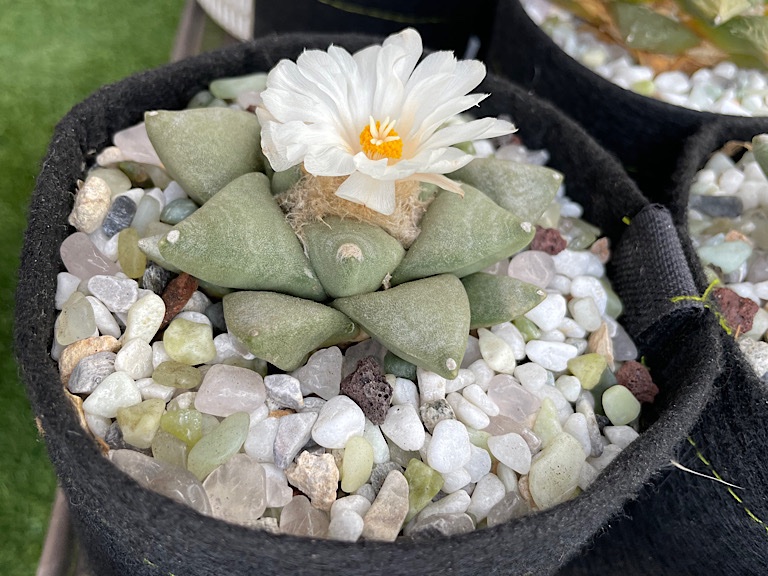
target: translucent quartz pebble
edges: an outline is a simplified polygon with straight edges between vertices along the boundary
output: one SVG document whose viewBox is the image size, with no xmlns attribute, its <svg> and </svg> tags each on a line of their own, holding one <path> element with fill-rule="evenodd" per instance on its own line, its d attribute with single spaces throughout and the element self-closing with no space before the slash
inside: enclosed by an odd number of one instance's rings
<svg viewBox="0 0 768 576">
<path fill-rule="evenodd" d="M 165 311 L 165 305 L 161 297 L 156 294 L 146 294 L 135 302 L 128 310 L 124 340 L 139 339 L 148 343 L 152 341 L 158 330 L 162 322 Z"/>
<path fill-rule="evenodd" d="M 203 377 L 202 373 L 197 368 L 171 360 L 163 362 L 157 366 L 152 374 L 152 378 L 159 384 L 175 388 L 190 389 L 197 387 L 201 384 Z"/>
<path fill-rule="evenodd" d="M 439 375 L 417 367 L 417 377 L 420 403 L 423 404 L 445 398 L 446 383 L 446 379 Z"/>
<path fill-rule="evenodd" d="M 392 406 L 388 412 L 385 421 L 380 427 L 383 434 L 402 450 L 409 451 L 419 450 L 424 443 L 426 434 L 418 413 L 412 405 L 408 404 Z"/>
<path fill-rule="evenodd" d="M 509 345 L 513 352 L 516 360 L 522 360 L 525 356 L 525 340 L 517 327 L 510 322 L 505 322 L 491 327 L 491 331 L 496 335 L 500 337 Z"/>
<path fill-rule="evenodd" d="M 392 405 L 410 405 L 417 409 L 420 407 L 420 401 L 419 392 L 415 383 L 407 379 L 401 378 L 396 378 L 394 385 L 392 387 Z"/>
<path fill-rule="evenodd" d="M 445 387 L 446 393 L 461 391 L 467 387 L 475 384 L 476 377 L 474 372 L 466 368 L 461 368 L 457 377 L 451 380 L 446 380 Z M 481 391 L 485 391 L 478 383 L 478 387 Z"/>
<path fill-rule="evenodd" d="M 248 413 L 240 412 L 229 416 L 222 421 L 219 426 L 199 440 L 190 451 L 188 457 L 188 468 L 198 479 L 202 480 L 216 468 L 225 462 L 233 455 L 239 451 L 247 437 L 250 419 Z"/>
<path fill-rule="evenodd" d="M 152 398 L 156 398 L 164 400 L 166 402 L 170 401 L 173 396 L 176 392 L 176 389 L 158 384 L 150 377 L 137 380 L 136 384 L 140 391 L 144 400 Z"/>
<path fill-rule="evenodd" d="M 81 292 L 74 292 L 64 305 L 56 323 L 55 337 L 57 342 L 62 346 L 66 346 L 80 340 L 94 336 L 96 329 L 96 324 L 92 306 Z"/>
<path fill-rule="evenodd" d="M 490 422 L 488 415 L 473 404 L 468 401 L 461 395 L 457 393 L 451 393 L 446 398 L 454 413 L 459 421 L 467 426 L 480 430 L 486 428 Z"/>
<path fill-rule="evenodd" d="M 602 403 L 605 414 L 611 421 L 614 426 L 619 426 L 628 424 L 639 416 L 641 407 L 640 403 L 625 386 L 615 385 L 607 389 L 602 396 Z"/>
<path fill-rule="evenodd" d="M 151 346 L 146 342 L 140 339 L 133 339 L 125 342 L 122 348 L 117 354 L 115 361 L 115 370 L 125 372 L 134 380 L 150 377 L 153 373 L 152 354 Z"/>
<path fill-rule="evenodd" d="M 587 331 L 594 331 L 598 329 L 602 323 L 600 311 L 594 301 L 590 296 L 583 298 L 572 298 L 568 304 L 568 308 L 574 320 Z"/>
<path fill-rule="evenodd" d="M 74 394 L 89 394 L 109 375 L 115 371 L 114 365 L 116 354 L 108 351 L 104 351 L 85 357 L 79 361 L 72 373 L 67 384 L 67 389 Z"/>
<path fill-rule="evenodd" d="M 379 427 L 368 420 L 366 420 L 365 429 L 363 435 L 373 448 L 373 461 L 376 465 L 390 460 L 390 453 L 388 445 Z"/>
<path fill-rule="evenodd" d="M 172 435 L 183 442 L 190 447 L 195 445 L 203 435 L 203 414 L 194 409 L 188 408 L 180 408 L 178 409 L 170 409 L 161 416 L 160 423 L 162 430 Z"/>
<path fill-rule="evenodd" d="M 129 227 L 135 215 L 138 203 L 127 195 L 119 195 L 114 199 L 108 212 L 102 223 L 102 229 L 107 237 L 111 237 L 124 229 Z"/>
<path fill-rule="evenodd" d="M 206 493 L 200 481 L 186 470 L 167 464 L 138 452 L 131 450 L 112 450 L 109 454 L 110 460 L 120 469 L 144 487 L 159 493 L 177 502 L 184 504 L 201 513 L 207 515 L 211 515 L 211 507 Z"/>
<path fill-rule="evenodd" d="M 225 463 L 213 471 L 203 482 L 203 486 L 208 496 L 213 516 L 232 523 L 247 526 L 255 526 L 257 521 L 263 514 L 266 508 L 266 474 L 264 469 L 261 465 L 246 454 L 235 454 Z"/>
<path fill-rule="evenodd" d="M 373 448 L 369 442 L 362 436 L 352 436 L 347 442 L 344 451 L 341 470 L 341 488 L 344 492 L 351 493 L 358 489 L 369 480 L 373 466 Z"/>
<path fill-rule="evenodd" d="M 145 254 L 138 248 L 139 233 L 135 228 L 129 227 L 118 233 L 118 261 L 125 275 L 134 279 L 143 277 L 147 261 Z M 156 201 L 150 198 L 151 201 Z"/>
<path fill-rule="evenodd" d="M 353 494 L 337 499 L 332 505 L 330 513 L 332 518 L 337 514 L 348 512 L 353 512 L 362 517 L 370 509 L 371 501 L 359 494 Z"/>
<path fill-rule="evenodd" d="M 470 334 L 468 338 L 467 345 L 464 356 L 462 360 L 461 367 L 463 369 L 468 369 L 470 365 L 482 358 L 479 347 L 479 340 L 474 336 Z"/>
<path fill-rule="evenodd" d="M 603 285 L 597 278 L 590 276 L 577 276 L 572 280 L 570 293 L 573 298 L 591 298 L 595 304 L 600 314 L 605 314 L 608 300 L 608 295 Z"/>
<path fill-rule="evenodd" d="M 751 255 L 753 250 L 751 246 L 745 242 L 738 240 L 733 241 L 726 241 L 714 246 L 701 246 L 696 250 L 703 265 L 710 264 L 719 267 L 725 275 L 738 269 Z"/>
<path fill-rule="evenodd" d="M 632 340 L 621 325 L 617 323 L 617 329 L 616 334 L 612 337 L 614 357 L 615 361 L 624 361 L 633 360 L 638 357 L 638 352 L 637 348 Z"/>
<path fill-rule="evenodd" d="M 487 391 L 490 382 L 495 373 L 483 359 L 479 359 L 469 365 L 469 369 L 475 377 L 475 383 L 484 390 Z"/>
<path fill-rule="evenodd" d="M 489 473 L 478 481 L 472 493 L 470 504 L 467 509 L 466 513 L 477 523 L 486 518 L 489 512 L 504 496 L 506 492 L 504 485 L 501 481 L 495 474 Z"/>
<path fill-rule="evenodd" d="M 591 445 L 590 436 L 587 423 L 586 418 L 583 414 L 577 412 L 570 415 L 563 424 L 563 431 L 569 434 L 579 441 L 587 457 L 591 455 Z"/>
<path fill-rule="evenodd" d="M 576 410 L 585 416 L 590 437 L 591 453 L 592 458 L 602 455 L 603 443 L 600 428 L 593 408 L 594 402 L 594 398 L 590 392 L 584 391 L 576 403 Z"/>
<path fill-rule="evenodd" d="M 81 279 L 74 275 L 67 272 L 61 272 L 57 274 L 57 283 L 55 299 L 55 307 L 57 310 L 61 310 L 63 306 L 70 297 L 78 288 L 81 282 Z"/>
<path fill-rule="evenodd" d="M 557 328 L 565 317 L 567 309 L 566 300 L 561 294 L 553 293 L 549 293 L 542 302 L 529 311 L 525 313 L 525 317 L 533 322 L 543 331 L 549 331 Z"/>
<path fill-rule="evenodd" d="M 282 510 L 280 516 L 280 533 L 315 538 L 323 538 L 327 536 L 330 519 L 328 513 L 318 509 L 311 505 L 308 498 L 302 495 L 297 495 Z"/>
<path fill-rule="evenodd" d="M 317 418 L 317 414 L 313 412 L 305 412 L 303 413 L 291 414 L 280 418 L 278 427 L 274 442 L 274 463 L 280 468 L 285 470 L 301 449 L 311 438 L 312 428 Z"/>
<path fill-rule="evenodd" d="M 109 335 L 119 339 L 122 333 L 120 327 L 112 314 L 100 300 L 92 296 L 85 297 L 91 305 L 93 312 L 96 326 L 100 334 L 105 335 Z"/>
<path fill-rule="evenodd" d="M 421 512 L 418 516 L 419 521 L 426 519 L 427 517 L 439 514 L 447 514 L 462 513 L 466 511 L 470 503 L 471 499 L 468 493 L 463 490 L 457 490 L 449 495 L 428 504 Z"/>
<path fill-rule="evenodd" d="M 204 293 L 199 290 L 195 290 L 182 309 L 184 311 L 190 311 L 200 313 L 204 313 L 207 307 L 211 305 L 211 301 Z"/>
<path fill-rule="evenodd" d="M 180 468 L 186 470 L 186 464 L 188 449 L 187 444 L 170 434 L 166 432 L 161 428 L 156 433 L 152 441 L 151 448 L 153 458 L 164 463 L 172 465 Z"/>
<path fill-rule="evenodd" d="M 364 527 L 364 522 L 362 516 L 351 510 L 344 510 L 332 515 L 328 530 L 328 537 L 334 540 L 346 542 L 356 542 L 362 534 Z"/>
<path fill-rule="evenodd" d="M 638 432 L 629 426 L 624 425 L 622 426 L 608 426 L 604 427 L 603 432 L 610 442 L 618 446 L 622 449 L 626 448 L 627 446 L 639 436 Z"/>
<path fill-rule="evenodd" d="M 317 351 L 311 355 L 306 364 L 293 372 L 292 376 L 300 381 L 302 395 L 315 394 L 326 400 L 339 395 L 343 357 L 339 347 L 332 346 Z"/>
<path fill-rule="evenodd" d="M 486 518 L 488 527 L 492 527 L 523 516 L 530 513 L 530 507 L 520 495 L 513 492 L 504 495 L 502 499 L 494 505 L 488 513 Z"/>
<path fill-rule="evenodd" d="M 557 372 L 562 371 L 566 369 L 568 360 L 577 356 L 578 352 L 577 348 L 569 344 L 556 342 L 549 342 L 541 340 L 531 340 L 526 345 L 526 353 L 530 360 L 538 364 L 545 369 Z"/>
<path fill-rule="evenodd" d="M 354 436 L 362 436 L 365 428 L 365 417 L 359 406 L 352 400 L 346 396 L 341 395 L 334 397 L 327 401 L 320 411 L 312 430 L 312 438 L 319 445 L 329 449 L 337 449 L 344 448 L 348 440 Z"/>
<path fill-rule="evenodd" d="M 149 399 L 129 407 L 117 409 L 117 421 L 120 426 L 124 441 L 137 448 L 144 449 L 150 448 L 154 437 L 160 425 L 160 420 L 165 408 L 165 402 L 160 399 Z"/>
<path fill-rule="evenodd" d="M 512 433 L 501 435 L 488 437 L 488 446 L 491 453 L 494 457 L 519 474 L 527 474 L 530 468 L 532 455 L 529 446 L 519 434 Z"/>
<path fill-rule="evenodd" d="M 504 374 L 493 376 L 488 387 L 488 396 L 499 408 L 499 413 L 521 423 L 526 422 L 529 416 L 536 413 L 540 405 L 540 399 L 528 391 L 512 377 Z"/>
<path fill-rule="evenodd" d="M 545 447 L 537 458 L 532 464 L 528 477 L 528 486 L 531 496 L 536 504 L 540 509 L 547 509 L 568 499 L 573 495 L 577 488 L 581 468 L 585 460 L 585 455 L 578 441 L 566 433 L 561 433 L 555 437 L 549 445 Z"/>
<path fill-rule="evenodd" d="M 106 182 L 110 189 L 112 196 L 113 197 L 130 189 L 132 185 L 131 186 L 130 178 L 123 172 L 116 168 L 107 168 L 95 167 L 89 173 L 89 177 L 99 178 Z"/>
<path fill-rule="evenodd" d="M 138 235 L 143 237 L 147 234 L 147 230 L 150 224 L 159 221 L 162 208 L 160 201 L 147 192 L 142 198 L 138 204 L 137 209 L 131 224 L 131 228 L 135 229 Z"/>
<path fill-rule="evenodd" d="M 68 236 L 61 244 L 60 251 L 63 263 L 68 272 L 83 280 L 87 280 L 96 275 L 116 275 L 120 270 L 119 266 L 109 259 L 96 247 L 88 236 L 80 231 Z"/>
<path fill-rule="evenodd" d="M 433 537 L 437 535 L 449 536 L 468 533 L 475 529 L 475 525 L 472 519 L 468 514 L 462 513 L 456 513 L 454 514 L 441 514 L 433 515 L 423 519 L 418 519 L 407 526 L 406 531 L 407 536 L 415 538 L 426 537 Z"/>
<path fill-rule="evenodd" d="M 502 338 L 481 327 L 478 331 L 480 350 L 483 358 L 486 362 L 494 371 L 509 374 L 513 373 L 516 366 L 515 354 L 506 342 Z"/>
<path fill-rule="evenodd" d="M 541 406 L 537 414 L 535 423 L 533 429 L 534 434 L 541 440 L 543 446 L 547 446 L 552 440 L 562 432 L 562 428 L 558 411 L 553 401 L 549 397 L 542 400 Z"/>
<path fill-rule="evenodd" d="M 407 523 L 414 517 L 435 497 L 442 487 L 444 483 L 443 477 L 436 471 L 420 460 L 416 459 L 412 459 L 408 464 L 404 474 L 409 486 L 409 510 L 405 520 Z"/>
<path fill-rule="evenodd" d="M 509 276 L 539 287 L 543 289 L 547 288 L 555 274 L 555 266 L 551 255 L 541 251 L 527 250 L 516 255 L 510 260 L 508 271 Z"/>
<path fill-rule="evenodd" d="M 392 542 L 397 538 L 409 509 L 409 493 L 408 482 L 401 472 L 393 470 L 388 475 L 382 487 L 364 518 L 364 527 L 362 536 L 367 539 Z"/>
<path fill-rule="evenodd" d="M 265 472 L 266 484 L 266 504 L 268 508 L 275 508 L 282 507 L 288 504 L 293 496 L 293 490 L 288 484 L 284 471 L 271 463 L 263 462 L 261 464 Z"/>
<path fill-rule="evenodd" d="M 163 341 L 166 353 L 175 361 L 190 365 L 203 364 L 213 359 L 216 355 L 211 326 L 183 319 L 174 319 L 164 332 Z"/>
<path fill-rule="evenodd" d="M 89 176 L 76 194 L 74 206 L 67 221 L 79 231 L 86 233 L 90 233 L 97 229 L 102 222 L 110 207 L 111 201 L 111 191 L 107 182 L 100 177 Z"/>
<path fill-rule="evenodd" d="M 168 224 L 175 225 L 190 215 L 198 209 L 198 205 L 192 200 L 188 198 L 178 198 L 165 205 L 160 215 L 160 221 Z"/>
<path fill-rule="evenodd" d="M 427 452 L 427 464 L 439 473 L 448 473 L 460 469 L 468 463 L 471 457 L 471 447 L 466 426 L 457 420 L 444 420 L 436 424 Z"/>
<path fill-rule="evenodd" d="M 581 490 L 585 490 L 592 484 L 599 474 L 596 468 L 593 467 L 589 462 L 585 462 L 580 471 L 578 485 Z"/>
<path fill-rule="evenodd" d="M 195 400 L 195 408 L 202 412 L 222 417 L 228 416 L 236 412 L 251 412 L 263 404 L 266 399 L 266 390 L 261 375 L 249 369 L 222 364 L 216 364 L 207 370 Z"/>
<path fill-rule="evenodd" d="M 244 452 L 259 462 L 274 462 L 274 447 L 275 439 L 281 419 L 269 417 L 254 424 L 250 427 L 248 435 L 244 444 Z"/>
<path fill-rule="evenodd" d="M 466 464 L 464 468 L 470 475 L 470 482 L 475 483 L 483 476 L 489 472 L 490 472 L 492 464 L 491 457 L 487 449 L 472 444 L 470 461 Z"/>
<path fill-rule="evenodd" d="M 87 283 L 87 287 L 93 296 L 99 299 L 110 311 L 118 314 L 127 313 L 131 306 L 138 300 L 139 292 L 138 284 L 135 280 L 113 276 L 108 276 L 99 274 L 90 278 Z"/>
<path fill-rule="evenodd" d="M 581 276 L 587 275 L 600 278 L 604 276 L 605 270 L 604 266 L 596 255 L 587 251 L 578 251 L 566 249 L 552 257 L 555 265 L 556 272 L 571 279 Z"/>
<path fill-rule="evenodd" d="M 266 389 L 267 398 L 275 404 L 283 408 L 288 408 L 297 410 L 303 407 L 304 401 L 299 380 L 288 374 L 275 374 L 264 377 L 263 383 Z"/>
<path fill-rule="evenodd" d="M 474 384 L 465 387 L 462 391 L 462 396 L 489 416 L 495 416 L 499 414 L 499 407 L 478 385 Z"/>
<path fill-rule="evenodd" d="M 570 403 L 575 403 L 582 389 L 579 379 L 571 375 L 563 375 L 558 377 L 555 384 L 556 387 Z"/>
<path fill-rule="evenodd" d="M 289 483 L 308 496 L 313 506 L 322 510 L 329 511 L 336 498 L 339 481 L 339 472 L 333 455 L 329 453 L 316 455 L 304 450 L 299 456 L 284 472 Z"/>
<path fill-rule="evenodd" d="M 142 122 L 128 128 L 121 130 L 114 134 L 113 139 L 115 146 L 119 148 L 122 153 L 125 160 L 157 166 L 162 166 L 147 135 L 145 124 Z"/>
<path fill-rule="evenodd" d="M 607 366 L 605 357 L 596 353 L 588 353 L 568 360 L 567 365 L 569 370 L 579 381 L 583 389 L 590 390 L 594 388 L 598 383 Z"/>
<path fill-rule="evenodd" d="M 117 414 L 118 409 L 138 404 L 142 401 L 141 394 L 133 379 L 126 372 L 114 372 L 105 378 L 83 402 L 83 411 L 108 418 L 114 418 Z"/>
</svg>

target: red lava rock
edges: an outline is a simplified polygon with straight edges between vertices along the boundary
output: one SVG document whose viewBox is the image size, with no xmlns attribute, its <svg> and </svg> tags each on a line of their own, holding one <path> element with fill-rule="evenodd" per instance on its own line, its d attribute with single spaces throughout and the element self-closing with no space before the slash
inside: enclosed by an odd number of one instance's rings
<svg viewBox="0 0 768 576">
<path fill-rule="evenodd" d="M 551 255 L 557 254 L 566 248 L 567 243 L 558 230 L 554 228 L 544 228 L 537 225 L 535 236 L 531 243 L 530 249 L 545 252 Z"/>
<path fill-rule="evenodd" d="M 744 333 L 750 331 L 753 325 L 753 320 L 759 308 L 755 302 L 748 298 L 742 297 L 729 288 L 722 287 L 714 290 L 713 294 L 727 323 L 731 329 Z"/>
<path fill-rule="evenodd" d="M 165 327 L 183 308 L 197 289 L 198 285 L 197 279 L 184 272 L 169 282 L 161 296 L 166 306 L 166 311 L 161 325 L 161 329 Z"/>
<path fill-rule="evenodd" d="M 653 381 L 648 369 L 640 363 L 632 360 L 624 363 L 616 374 L 618 384 L 622 385 L 629 389 L 638 401 L 646 403 L 652 403 L 659 390 Z"/>
<path fill-rule="evenodd" d="M 385 377 L 377 361 L 371 355 L 359 361 L 355 370 L 340 382 L 340 393 L 349 397 L 360 407 L 367 418 L 373 423 L 379 425 L 384 422 L 389 408 L 392 394 L 392 389 Z"/>
</svg>

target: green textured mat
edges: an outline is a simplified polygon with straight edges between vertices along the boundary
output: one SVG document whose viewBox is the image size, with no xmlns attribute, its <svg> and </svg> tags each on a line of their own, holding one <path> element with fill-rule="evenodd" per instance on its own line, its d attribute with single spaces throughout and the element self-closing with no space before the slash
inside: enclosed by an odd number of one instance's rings
<svg viewBox="0 0 768 576">
<path fill-rule="evenodd" d="M 167 62 L 184 3 L 180 0 L 137 0 L 127 3 L 106 3 L 93 0 L 38 0 L 31 2 L 0 1 L 0 168 L 0 284 L 0 492 L 0 574 L 7 576 L 34 574 L 46 531 L 55 488 L 55 480 L 43 443 L 38 436 L 22 385 L 18 380 L 12 344 L 13 302 L 19 256 L 25 224 L 26 206 L 52 131 L 56 123 L 71 107 L 103 84 L 115 81 L 134 72 Z"/>
</svg>

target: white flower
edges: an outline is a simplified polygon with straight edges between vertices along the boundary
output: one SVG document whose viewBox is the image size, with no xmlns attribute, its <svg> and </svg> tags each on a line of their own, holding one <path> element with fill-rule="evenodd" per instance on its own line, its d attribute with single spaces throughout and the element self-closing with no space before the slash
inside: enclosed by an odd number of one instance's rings
<svg viewBox="0 0 768 576">
<path fill-rule="evenodd" d="M 466 94 L 481 82 L 485 75 L 485 65 L 475 60 L 457 61 L 451 52 L 434 52 L 418 63 L 422 53 L 422 39 L 414 29 L 407 29 L 390 37 L 381 45 L 367 47 L 352 55 L 340 47 L 330 46 L 327 51 L 307 50 L 296 61 L 282 60 L 269 73 L 261 107 L 256 110 L 262 126 L 262 147 L 273 168 L 278 172 L 302 163 L 308 173 L 318 176 L 348 176 L 335 193 L 340 197 L 366 206 L 383 214 L 391 214 L 395 207 L 395 181 L 414 180 L 433 183 L 445 189 L 461 194 L 458 184 L 445 176 L 470 162 L 472 156 L 453 146 L 457 143 L 507 134 L 516 130 L 511 123 L 493 118 L 485 118 L 461 124 L 445 125 L 446 121 L 481 102 L 488 94 Z"/>
</svg>

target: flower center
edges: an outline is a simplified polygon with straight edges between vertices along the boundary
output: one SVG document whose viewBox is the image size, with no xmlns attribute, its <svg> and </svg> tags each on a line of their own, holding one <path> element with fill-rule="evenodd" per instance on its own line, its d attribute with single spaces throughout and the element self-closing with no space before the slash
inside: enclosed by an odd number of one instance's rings
<svg viewBox="0 0 768 576">
<path fill-rule="evenodd" d="M 369 124 L 364 128 L 360 134 L 360 143 L 363 151 L 370 159 L 378 159 L 382 158 L 397 159 L 401 158 L 403 149 L 403 144 L 402 140 L 394 128 L 396 120 L 390 121 L 389 117 L 385 118 L 383 124 L 378 121 L 374 121 L 373 117 L 369 117 Z"/>
</svg>

